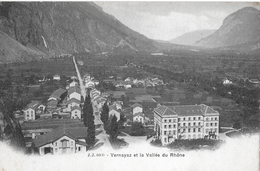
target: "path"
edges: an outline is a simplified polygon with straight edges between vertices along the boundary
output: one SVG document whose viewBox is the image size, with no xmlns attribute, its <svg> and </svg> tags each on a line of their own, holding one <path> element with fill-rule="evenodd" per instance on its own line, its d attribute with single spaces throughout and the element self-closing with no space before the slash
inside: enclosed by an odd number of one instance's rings
<svg viewBox="0 0 260 171">
<path fill-rule="evenodd" d="M 73 60 L 75 68 L 77 73 L 78 79 L 80 84 L 81 94 L 85 100 L 86 94 L 86 90 L 82 79 L 76 62 L 74 55 L 73 57 Z"/>
<path fill-rule="evenodd" d="M 96 143 L 98 144 L 99 143 L 104 143 L 103 145 L 99 150 L 103 151 L 101 150 L 103 149 L 102 147 L 106 147 L 107 150 L 111 150 L 113 149 L 109 141 L 108 136 L 105 132 L 106 131 L 102 130 L 102 131 L 99 135 L 98 134 L 96 138 L 100 140 Z M 86 92 L 85 85 L 84 84 L 78 68 L 76 61 L 74 56 L 73 55 L 73 60 L 74 64 L 77 74 L 78 79 L 80 84 L 81 94 L 84 98 L 84 100 L 86 96 Z M 102 121 L 101 121 L 99 116 L 96 116 L 93 112 L 93 114 L 95 118 L 94 123 L 96 124 L 94 125 L 101 124 L 102 124 Z M 102 125 L 99 129 L 104 129 Z"/>
</svg>

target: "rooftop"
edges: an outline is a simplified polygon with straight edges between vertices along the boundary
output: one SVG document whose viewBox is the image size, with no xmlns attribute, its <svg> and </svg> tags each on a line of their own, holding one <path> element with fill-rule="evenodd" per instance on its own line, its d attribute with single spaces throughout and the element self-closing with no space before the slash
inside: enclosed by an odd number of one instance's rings
<svg viewBox="0 0 260 171">
<path fill-rule="evenodd" d="M 49 143 L 51 143 L 55 141 L 65 135 L 75 140 L 76 141 L 81 138 L 86 138 L 87 134 L 87 128 L 85 127 L 71 127 L 67 125 L 63 125 L 52 131 L 43 135 L 42 135 L 35 139 L 33 141 L 35 145 L 35 147 L 39 147 Z"/>
<path fill-rule="evenodd" d="M 44 119 L 44 120 L 26 121 L 24 121 L 21 125 L 23 131 L 29 130 L 46 129 L 54 129 L 64 124 L 67 125 L 75 126 L 80 127 L 84 126 L 82 121 L 78 120 L 66 119 Z"/>
<path fill-rule="evenodd" d="M 81 108 L 77 106 L 73 106 L 72 108 L 71 106 L 71 111 L 76 110 L 76 109 L 81 111 Z"/>
<path fill-rule="evenodd" d="M 154 109 L 155 112 L 162 116 L 169 115 L 187 116 L 199 116 L 207 114 L 218 114 L 218 112 L 214 110 L 210 107 L 203 104 L 199 105 L 190 105 L 172 106 L 167 106 L 161 105 Z"/>
<path fill-rule="evenodd" d="M 61 95 L 65 93 L 67 91 L 61 88 L 60 88 L 56 90 L 50 95 L 50 98 L 53 97 L 57 99 L 60 99 Z"/>
<path fill-rule="evenodd" d="M 81 93 L 81 91 L 79 87 L 77 86 L 72 86 L 74 87 L 69 87 L 68 92 L 69 95 L 75 92 L 79 93 L 80 95 Z"/>
<path fill-rule="evenodd" d="M 74 98 L 69 99 L 66 103 L 67 105 L 73 102 L 80 104 L 81 103 L 78 99 Z"/>
</svg>

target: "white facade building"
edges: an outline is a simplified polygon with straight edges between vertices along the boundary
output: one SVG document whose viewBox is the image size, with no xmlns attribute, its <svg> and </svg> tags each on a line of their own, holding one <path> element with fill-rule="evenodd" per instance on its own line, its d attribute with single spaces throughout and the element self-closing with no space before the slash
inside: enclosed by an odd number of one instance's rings
<svg viewBox="0 0 260 171">
<path fill-rule="evenodd" d="M 142 113 L 143 112 L 143 108 L 141 104 L 137 103 L 136 103 L 131 106 L 133 109 L 133 115 L 137 113 Z"/>
<path fill-rule="evenodd" d="M 176 139 L 192 139 L 207 138 L 211 138 L 215 139 L 218 138 L 219 132 L 219 113 L 208 106 L 202 104 L 200 105 L 193 105 L 171 106 L 167 106 L 161 105 L 154 109 L 154 128 L 156 135 L 161 141 L 164 146 L 172 142 Z"/>
<path fill-rule="evenodd" d="M 41 135 L 34 139 L 33 142 L 35 149 L 33 150 L 38 150 L 40 155 L 53 154 L 68 154 L 82 152 L 86 152 L 86 147 L 87 145 L 84 139 L 86 138 L 87 134 L 87 128 L 85 127 L 76 127 L 62 126 L 54 130 L 43 135 Z"/>
</svg>

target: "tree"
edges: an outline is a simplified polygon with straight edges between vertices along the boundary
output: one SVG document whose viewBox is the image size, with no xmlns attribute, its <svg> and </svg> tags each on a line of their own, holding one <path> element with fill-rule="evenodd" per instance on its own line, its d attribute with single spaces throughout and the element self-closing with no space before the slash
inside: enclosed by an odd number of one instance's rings
<svg viewBox="0 0 260 171">
<path fill-rule="evenodd" d="M 15 120 L 13 112 L 17 109 L 17 99 L 14 99 L 12 95 L 8 94 L 4 94 L 0 99 L 0 114 L 2 111 L 3 116 L 3 120 L 5 124 L 5 128 L 4 131 L 5 135 L 5 139 L 9 139 L 11 144 L 12 145 L 19 148 L 25 149 L 26 145 L 24 137 L 22 131 L 21 127 L 18 121 Z"/>
<path fill-rule="evenodd" d="M 90 97 L 88 94 L 85 99 L 84 105 L 83 108 L 83 120 L 85 127 L 89 128 L 87 129 L 87 133 L 86 142 L 89 146 L 93 146 L 95 142 L 95 129 L 94 120 L 93 109 Z"/>
<path fill-rule="evenodd" d="M 107 100 L 106 103 L 103 105 L 101 115 L 101 120 L 105 126 L 106 122 L 107 123 L 109 116 L 109 108 L 107 104 Z"/>
<path fill-rule="evenodd" d="M 118 125 L 117 118 L 114 114 L 111 118 L 110 116 L 110 120 L 107 130 L 108 135 L 109 133 L 110 138 L 113 142 L 114 139 L 115 141 L 116 139 L 119 134 L 119 130 Z"/>
<path fill-rule="evenodd" d="M 133 122 L 132 126 L 131 127 L 131 135 L 134 136 L 141 136 L 145 134 L 145 132 L 143 124 L 140 122 Z"/>
<path fill-rule="evenodd" d="M 233 124 L 233 128 L 236 129 L 241 129 L 241 125 L 240 122 L 236 122 Z"/>
</svg>

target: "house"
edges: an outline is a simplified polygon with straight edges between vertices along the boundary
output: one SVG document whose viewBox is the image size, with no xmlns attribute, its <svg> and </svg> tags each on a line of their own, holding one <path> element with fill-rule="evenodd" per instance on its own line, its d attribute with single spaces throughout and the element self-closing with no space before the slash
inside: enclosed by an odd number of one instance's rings
<svg viewBox="0 0 260 171">
<path fill-rule="evenodd" d="M 163 83 L 163 81 L 157 78 L 152 78 L 151 81 L 152 81 L 154 85 L 162 85 Z"/>
<path fill-rule="evenodd" d="M 78 65 L 84 65 L 84 62 L 80 60 L 77 61 Z"/>
<path fill-rule="evenodd" d="M 121 101 L 114 101 L 113 104 L 116 108 L 117 110 L 121 110 L 123 105 L 123 102 Z"/>
<path fill-rule="evenodd" d="M 76 81 L 72 81 L 69 85 L 69 87 L 79 86 L 78 85 L 78 83 Z"/>
<path fill-rule="evenodd" d="M 67 109 L 67 111 L 71 111 L 71 108 L 76 106 L 80 107 L 80 103 L 81 103 L 78 99 L 74 98 L 69 99 L 66 103 Z"/>
<path fill-rule="evenodd" d="M 217 139 L 219 134 L 219 113 L 210 107 L 204 104 L 198 105 L 188 105 L 172 106 L 158 105 L 154 110 L 154 130 L 158 139 L 160 139 L 163 145 L 169 144 L 173 142 L 177 139 L 193 139 L 208 138 Z"/>
<path fill-rule="evenodd" d="M 61 80 L 60 75 L 57 75 L 57 74 L 53 76 L 53 80 L 60 81 Z"/>
<path fill-rule="evenodd" d="M 97 101 L 96 101 L 99 106 L 102 107 L 105 103 L 107 100 L 105 98 L 101 97 L 102 98 L 97 99 Z"/>
<path fill-rule="evenodd" d="M 110 105 L 109 108 L 109 117 L 116 116 L 117 117 L 117 121 L 121 120 L 120 119 L 120 113 L 116 108 L 114 105 Z"/>
<path fill-rule="evenodd" d="M 93 81 L 89 80 L 87 81 L 85 81 L 85 87 L 88 88 L 94 88 L 95 87 L 95 83 Z"/>
<path fill-rule="evenodd" d="M 137 80 L 135 84 L 139 87 L 141 87 L 145 85 L 145 81 L 143 80 Z"/>
<path fill-rule="evenodd" d="M 78 106 L 75 106 L 71 107 L 71 119 L 81 119 L 81 108 Z"/>
<path fill-rule="evenodd" d="M 92 80 L 96 86 L 97 85 L 99 84 L 99 81 L 95 79 L 93 80 Z"/>
<path fill-rule="evenodd" d="M 77 80 L 77 77 L 76 76 L 72 76 L 70 77 L 73 81 Z"/>
<path fill-rule="evenodd" d="M 128 83 L 125 83 L 124 86 L 125 89 L 129 89 L 132 88 L 132 84 Z"/>
<path fill-rule="evenodd" d="M 86 82 L 90 81 L 91 77 L 90 74 L 86 73 L 88 74 L 86 74 L 83 76 L 83 80 Z"/>
<path fill-rule="evenodd" d="M 58 100 L 53 98 L 52 98 L 48 100 L 47 104 L 47 108 L 50 109 L 56 108 L 58 104 Z"/>
<path fill-rule="evenodd" d="M 49 97 L 48 101 L 52 99 L 59 101 L 64 97 L 65 97 L 66 92 L 67 91 L 61 88 L 60 88 L 56 90 L 55 90 Z"/>
<path fill-rule="evenodd" d="M 81 101 L 81 91 L 79 87 L 77 86 L 73 86 L 75 87 L 70 87 L 68 90 L 68 98 L 70 99 L 74 98 L 80 101 Z"/>
<path fill-rule="evenodd" d="M 87 136 L 87 128 L 85 127 L 72 127 L 64 125 L 43 135 L 41 135 L 34 139 L 32 147 L 34 147 L 32 151 L 38 151 L 39 155 L 54 154 L 70 154 L 74 153 L 85 152 L 87 144 L 86 145 L 85 139 Z"/>
<path fill-rule="evenodd" d="M 128 77 L 123 81 L 128 82 L 133 82 L 134 79 L 132 77 Z"/>
<path fill-rule="evenodd" d="M 154 87 L 156 85 L 150 80 L 146 80 L 145 82 L 145 86 L 148 87 Z"/>
<path fill-rule="evenodd" d="M 139 112 L 140 113 L 135 113 L 133 116 L 133 122 L 139 122 L 143 124 L 145 123 L 145 115 L 143 113 Z"/>
<path fill-rule="evenodd" d="M 100 91 L 96 89 L 92 89 L 90 92 L 90 97 L 93 98 L 97 96 L 100 96 L 101 94 L 101 92 Z"/>
<path fill-rule="evenodd" d="M 226 78 L 221 82 L 225 85 L 229 85 L 232 84 L 232 81 Z"/>
<path fill-rule="evenodd" d="M 142 113 L 143 112 L 143 108 L 141 104 L 137 103 L 136 103 L 131 106 L 133 110 L 132 109 L 133 115 L 137 113 Z"/>
<path fill-rule="evenodd" d="M 43 113 L 45 111 L 46 107 L 45 105 L 41 104 L 40 103 L 37 107 L 37 113 Z"/>
<path fill-rule="evenodd" d="M 35 120 L 35 117 L 36 113 L 40 113 L 44 112 L 45 108 L 45 106 L 38 101 L 31 101 L 33 102 L 29 103 L 23 111 L 24 113 L 24 119 L 27 120 Z"/>
<path fill-rule="evenodd" d="M 35 118 L 36 108 L 34 107 L 29 107 L 25 109 L 24 112 L 24 119 L 27 120 L 35 120 Z"/>
</svg>

